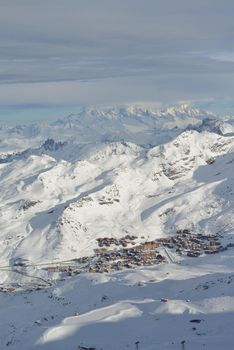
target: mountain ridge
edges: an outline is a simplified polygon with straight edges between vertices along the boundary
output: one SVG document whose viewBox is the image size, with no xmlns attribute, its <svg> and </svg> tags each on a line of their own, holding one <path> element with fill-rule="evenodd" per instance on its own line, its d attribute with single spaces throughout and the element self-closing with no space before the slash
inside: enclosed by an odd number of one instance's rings
<svg viewBox="0 0 234 350">
<path fill-rule="evenodd" d="M 0 257 L 1 327 L 0 342 L 4 350 L 61 349 L 69 348 L 114 350 L 131 349 L 154 350 L 157 343 L 162 350 L 181 348 L 183 343 L 193 350 L 201 349 L 205 343 L 208 350 L 218 350 L 222 347 L 230 348 L 233 343 L 232 328 L 234 297 L 233 293 L 234 273 L 234 223 L 233 219 L 234 197 L 234 140 L 231 121 L 220 120 L 206 115 L 198 120 L 197 112 L 187 117 L 188 107 L 184 106 L 185 114 L 171 109 L 169 117 L 134 116 L 107 119 L 103 116 L 87 116 L 74 129 L 61 126 L 44 126 L 33 136 L 30 130 L 19 127 L 18 131 L 6 135 L 1 129 L 0 194 Z"/>
</svg>

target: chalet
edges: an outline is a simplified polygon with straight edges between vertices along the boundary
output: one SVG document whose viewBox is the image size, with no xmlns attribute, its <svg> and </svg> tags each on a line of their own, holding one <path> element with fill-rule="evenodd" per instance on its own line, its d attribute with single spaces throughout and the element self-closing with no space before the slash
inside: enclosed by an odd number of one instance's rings
<svg viewBox="0 0 234 350">
<path fill-rule="evenodd" d="M 152 250 L 158 248 L 160 246 L 159 243 L 152 241 L 148 242 L 145 242 L 143 245 L 143 249 L 146 250 Z"/>
<path fill-rule="evenodd" d="M 98 249 L 94 249 L 95 254 L 102 254 L 107 252 L 107 249 L 105 248 L 96 248 Z"/>
</svg>

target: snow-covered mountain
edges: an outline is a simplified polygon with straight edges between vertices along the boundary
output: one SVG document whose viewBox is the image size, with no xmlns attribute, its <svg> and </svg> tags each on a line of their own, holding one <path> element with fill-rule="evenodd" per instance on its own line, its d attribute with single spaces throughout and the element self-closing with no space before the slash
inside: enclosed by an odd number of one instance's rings
<svg viewBox="0 0 234 350">
<path fill-rule="evenodd" d="M 227 117 L 224 122 L 217 116 L 210 112 L 195 108 L 185 104 L 168 108 L 161 110 L 132 106 L 117 108 L 105 108 L 101 109 L 85 108 L 78 114 L 69 116 L 50 123 L 35 124 L 22 126 L 22 125 L 11 127 L 2 126 L 0 129 L 0 151 L 6 153 L 18 151 L 22 151 L 30 147 L 38 147 L 47 139 L 54 139 L 57 141 L 67 141 L 72 140 L 79 143 L 100 142 L 127 141 L 146 146 L 155 146 L 169 141 L 188 128 L 204 128 L 214 130 L 214 125 L 222 123 L 222 127 L 218 130 L 223 134 L 234 132 L 233 117 Z"/>
<path fill-rule="evenodd" d="M 2 297 L 0 319 L 2 331 L 0 337 L 2 349 L 63 349 L 91 349 L 100 350 L 145 349 L 209 349 L 232 348 L 232 326 L 234 299 L 233 287 L 234 279 L 234 219 L 234 141 L 231 118 L 222 120 L 213 114 L 183 105 L 178 107 L 171 107 L 159 112 L 140 108 L 112 108 L 99 111 L 88 108 L 77 115 L 49 124 L 1 129 L 0 192 L 0 262 L 1 290 L 6 292 Z M 223 247 L 218 254 L 202 255 L 198 258 L 191 258 L 170 248 L 158 247 L 159 251 L 165 258 L 165 263 L 148 267 L 141 264 L 138 268 L 100 274 L 81 270 L 91 256 L 94 265 L 100 240 L 106 238 L 117 244 L 121 240 L 127 247 L 174 237 L 185 229 L 193 234 L 195 242 L 197 237 L 220 237 L 218 243 Z"/>
</svg>

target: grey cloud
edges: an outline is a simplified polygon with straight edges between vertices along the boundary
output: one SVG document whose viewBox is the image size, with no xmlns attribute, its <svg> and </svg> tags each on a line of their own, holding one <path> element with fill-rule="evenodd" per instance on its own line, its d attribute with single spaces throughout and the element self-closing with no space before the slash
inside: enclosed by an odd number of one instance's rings
<svg viewBox="0 0 234 350">
<path fill-rule="evenodd" d="M 175 0 L 65 0 L 0 0 L 0 92 L 0 102 L 8 102 L 12 91 L 11 99 L 21 103 L 41 102 L 55 99 L 53 88 L 60 94 L 60 102 L 65 104 L 74 100 L 82 103 L 100 98 L 101 102 L 110 102 L 153 98 L 165 100 L 207 98 L 226 98 L 232 94 L 234 64 L 233 59 L 223 59 L 227 52 L 233 51 L 234 23 L 234 2 L 230 0 Z M 43 82 L 47 96 L 42 93 L 37 97 L 35 91 L 41 91 Z M 25 93 L 18 92 L 23 89 Z M 21 101 L 17 101 L 21 95 Z"/>
</svg>

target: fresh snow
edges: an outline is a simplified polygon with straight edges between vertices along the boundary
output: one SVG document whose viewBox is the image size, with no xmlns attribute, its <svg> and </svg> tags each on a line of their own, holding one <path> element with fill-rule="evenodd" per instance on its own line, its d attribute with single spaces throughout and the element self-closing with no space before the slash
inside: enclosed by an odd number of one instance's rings
<svg viewBox="0 0 234 350">
<path fill-rule="evenodd" d="M 0 149 L 0 268 L 1 284 L 0 339 L 1 349 L 27 350 L 36 349 L 78 349 L 84 347 L 99 350 L 142 349 L 146 350 L 165 349 L 231 349 L 234 343 L 232 334 L 234 311 L 234 257 L 232 248 L 217 254 L 191 258 L 171 252 L 167 263 L 151 267 L 143 267 L 105 274 L 85 273 L 71 277 L 57 272 L 49 272 L 41 267 L 93 255 L 97 246 L 97 238 L 107 237 L 120 238 L 128 234 L 136 236 L 137 243 L 175 235 L 177 229 L 189 228 L 195 233 L 222 234 L 222 244 L 234 243 L 234 223 L 233 219 L 234 201 L 234 141 L 231 117 L 224 120 L 208 112 L 182 105 L 159 111 L 134 107 L 112 108 L 101 110 L 87 109 L 79 114 L 48 124 L 30 126 L 2 127 Z M 7 288 L 14 288 L 15 292 L 3 292 Z M 17 262 L 23 262 L 23 266 L 17 266 Z M 201 323 L 189 322 L 195 319 Z"/>
</svg>

